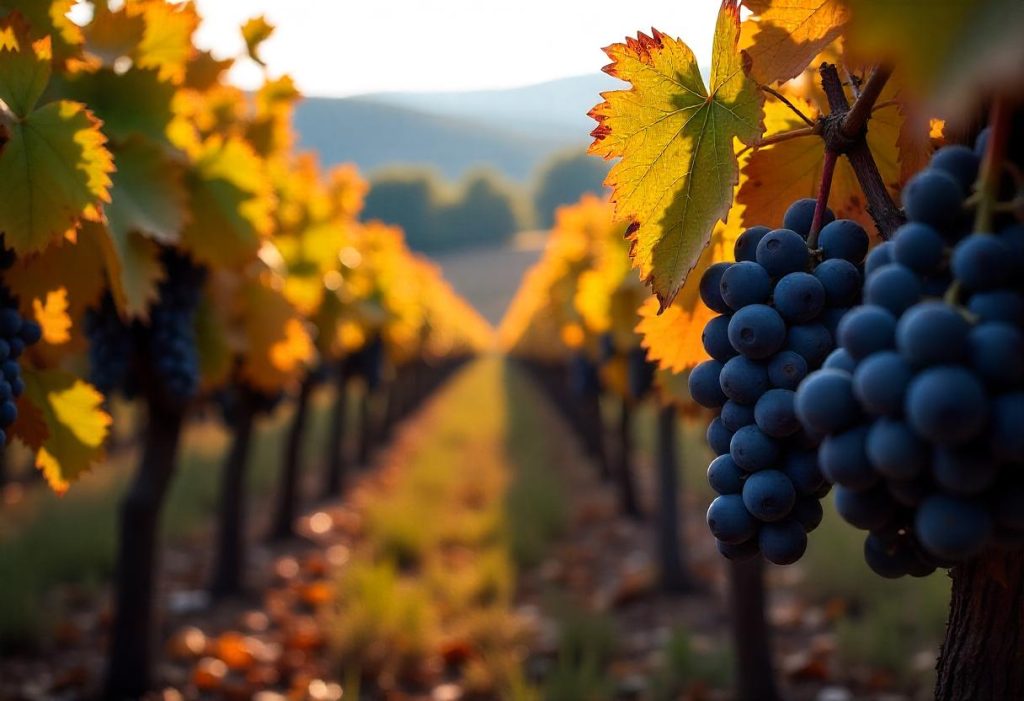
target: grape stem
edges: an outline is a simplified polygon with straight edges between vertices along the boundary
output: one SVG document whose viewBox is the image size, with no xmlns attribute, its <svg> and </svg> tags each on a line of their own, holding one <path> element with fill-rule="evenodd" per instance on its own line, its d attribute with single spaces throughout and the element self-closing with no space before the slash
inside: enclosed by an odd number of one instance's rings
<svg viewBox="0 0 1024 701">
<path fill-rule="evenodd" d="M 834 172 L 838 159 L 839 153 L 832 149 L 826 148 L 824 155 L 823 167 L 811 226 L 808 238 L 808 246 L 812 251 L 818 247 L 818 236 L 821 228 L 825 210 L 827 206 Z"/>
<path fill-rule="evenodd" d="M 882 238 L 887 241 L 905 220 L 903 213 L 895 204 L 882 178 L 866 140 L 866 123 L 875 104 L 891 74 L 891 69 L 884 66 L 877 67 L 865 83 L 859 96 L 851 109 L 835 64 L 823 63 L 819 69 L 822 86 L 829 103 L 831 114 L 824 118 L 822 132 L 827 148 L 847 156 L 867 201 L 867 211 L 875 223 Z"/>
<path fill-rule="evenodd" d="M 810 127 L 816 127 L 815 122 L 792 103 L 786 96 L 774 89 L 768 86 L 760 85 L 761 90 L 773 96 L 779 100 L 789 108 L 795 114 Z"/>
<path fill-rule="evenodd" d="M 978 197 L 974 226 L 976 232 L 991 232 L 998 197 L 999 185 L 1003 167 L 1003 156 L 1006 150 L 1011 128 L 1011 112 L 1009 104 L 1003 99 L 996 99 L 993 104 L 990 120 L 990 133 L 987 146 L 980 169 L 977 189 Z"/>
<path fill-rule="evenodd" d="M 806 127 L 802 127 L 777 133 L 764 138 L 759 142 L 753 145 L 744 147 L 737 155 L 742 155 L 748 151 L 806 136 L 821 134 L 820 124 L 815 124 L 812 126 Z"/>
</svg>

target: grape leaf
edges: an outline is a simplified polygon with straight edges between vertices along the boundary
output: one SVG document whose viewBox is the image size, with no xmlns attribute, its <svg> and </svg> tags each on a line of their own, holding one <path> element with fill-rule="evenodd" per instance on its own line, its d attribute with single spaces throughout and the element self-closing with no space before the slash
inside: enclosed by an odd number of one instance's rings
<svg viewBox="0 0 1024 701">
<path fill-rule="evenodd" d="M 252 60 L 261 65 L 265 65 L 259 54 L 260 45 L 271 36 L 275 27 L 268 22 L 264 16 L 259 16 L 248 20 L 242 27 L 241 30 L 247 49 L 248 54 Z"/>
<path fill-rule="evenodd" d="M 109 430 L 111 418 L 102 408 L 103 396 L 89 384 L 62 370 L 37 370 L 27 366 L 23 371 L 25 390 L 19 401 L 19 418 L 11 428 L 12 432 L 36 452 L 36 464 L 53 490 L 61 494 L 80 476 L 103 458 L 103 445 Z"/>
<path fill-rule="evenodd" d="M 280 292 L 258 281 L 249 281 L 241 291 L 243 324 L 247 345 L 241 370 L 242 375 L 251 386 L 268 391 L 279 390 L 298 378 L 315 357 L 315 351 L 312 340 L 301 319 L 288 301 Z"/>
<path fill-rule="evenodd" d="M 158 285 L 166 275 L 160 260 L 160 247 L 155 241 L 133 231 L 126 231 L 122 235 L 111 230 L 107 232 L 96 232 L 101 242 L 105 243 L 103 250 L 112 295 L 119 312 L 129 318 L 148 318 L 149 305 L 158 298 Z"/>
<path fill-rule="evenodd" d="M 200 383 L 202 388 L 209 390 L 221 386 L 229 380 L 234 364 L 235 354 L 228 335 L 228 329 L 225 321 L 226 305 L 220 305 L 213 295 L 204 294 L 197 309 L 195 325 L 197 350 L 199 358 Z"/>
<path fill-rule="evenodd" d="M 732 145 L 735 139 L 753 145 L 762 134 L 762 94 L 746 73 L 749 63 L 737 47 L 739 32 L 738 10 L 734 0 L 724 0 L 720 10 L 713 45 L 713 59 L 709 94 L 701 77 L 694 54 L 684 43 L 656 31 L 605 49 L 612 61 L 605 71 L 632 84 L 632 89 L 603 93 L 605 100 L 590 112 L 598 122 L 590 152 L 607 158 L 622 157 L 606 177 L 619 220 L 631 220 L 631 256 L 644 281 L 651 285 L 663 308 L 669 304 L 697 262 L 717 222 L 727 216 L 739 170 Z"/>
<path fill-rule="evenodd" d="M 59 62 L 78 54 L 83 37 L 81 28 L 68 18 L 69 12 L 78 0 L 0 0 L 0 15 L 5 10 L 11 13 L 19 13 L 27 20 L 32 38 L 39 39 L 47 36 L 51 38 L 54 56 Z"/>
<path fill-rule="evenodd" d="M 19 23 L 18 17 L 5 19 L 0 25 L 0 98 L 16 116 L 24 117 L 32 111 L 50 80 L 52 55 L 50 38 L 46 37 L 33 42 L 28 37 L 26 28 Z"/>
<path fill-rule="evenodd" d="M 101 216 L 99 202 L 109 202 L 110 174 L 115 168 L 97 119 L 80 104 L 66 101 L 48 103 L 10 126 L 10 139 L 0 153 L 0 179 L 6 190 L 0 201 L 0 230 L 4 231 L 6 244 L 22 254 L 41 250 L 73 228 L 80 218 L 97 219 Z"/>
<path fill-rule="evenodd" d="M 1024 4 L 1018 0 L 948 0 L 941 2 L 918 0 L 849 0 L 852 16 L 849 38 L 849 49 L 861 58 L 890 61 L 897 66 L 916 95 L 930 98 L 944 116 L 971 116 L 980 98 L 993 93 L 1011 92 L 1019 95 L 1021 67 L 1024 63 Z"/>
<path fill-rule="evenodd" d="M 179 85 L 185 78 L 187 64 L 196 51 L 192 41 L 192 36 L 199 23 L 199 17 L 193 3 L 170 4 L 160 0 L 154 0 L 144 4 L 145 31 L 137 51 L 139 68 L 156 68 L 160 80 L 167 80 Z"/>
<path fill-rule="evenodd" d="M 754 13 L 741 26 L 740 46 L 747 52 L 751 60 L 750 76 L 763 85 L 789 80 L 799 75 L 819 52 L 841 34 L 849 18 L 849 12 L 843 0 L 788 0 L 781 2 L 770 0 L 744 0 L 743 4 Z"/>
<path fill-rule="evenodd" d="M 166 141 L 166 133 L 173 117 L 172 104 L 176 88 L 172 83 L 160 79 L 157 71 L 133 69 L 120 74 L 109 68 L 101 68 L 93 72 L 78 72 L 67 77 L 63 89 L 67 96 L 88 105 L 102 121 L 104 133 L 114 139 L 121 140 L 134 135 L 141 135 L 159 142 Z"/>
<path fill-rule="evenodd" d="M 70 330 L 72 326 L 72 322 L 68 312 L 69 307 L 67 289 L 62 287 L 57 290 L 47 292 L 43 300 L 37 299 L 32 300 L 33 316 L 42 328 L 42 341 L 51 345 L 61 345 L 71 340 Z"/>
<path fill-rule="evenodd" d="M 99 59 L 106 65 L 113 65 L 117 59 L 133 56 L 146 30 L 145 18 L 138 12 L 132 11 L 136 6 L 127 6 L 115 11 L 110 10 L 106 3 L 94 4 L 94 14 L 91 22 L 83 29 L 86 51 Z"/>
<path fill-rule="evenodd" d="M 132 230 L 147 235 L 162 243 L 170 245 L 177 243 L 186 218 L 187 196 L 184 185 L 184 166 L 165 149 L 149 140 L 133 137 L 118 145 L 116 152 L 117 171 L 112 175 L 111 200 L 105 209 L 112 235 L 123 241 Z"/>
<path fill-rule="evenodd" d="M 182 245 L 191 251 L 200 261 L 229 267 L 245 263 L 255 257 L 262 239 L 269 234 L 273 226 L 272 211 L 274 199 L 264 165 L 248 144 L 237 138 L 225 140 L 213 136 L 204 145 L 186 179 L 191 198 L 192 219 L 182 231 Z"/>
</svg>

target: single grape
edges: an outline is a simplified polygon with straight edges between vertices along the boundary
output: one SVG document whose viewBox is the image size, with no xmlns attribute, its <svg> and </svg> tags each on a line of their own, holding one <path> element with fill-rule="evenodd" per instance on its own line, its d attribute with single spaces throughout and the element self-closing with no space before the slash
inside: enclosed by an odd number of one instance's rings
<svg viewBox="0 0 1024 701">
<path fill-rule="evenodd" d="M 985 427 L 989 412 L 988 402 L 983 387 L 970 371 L 958 366 L 936 366 L 923 371 L 912 380 L 906 396 L 905 411 L 909 423 L 918 434 L 937 445 L 948 446 L 962 445 L 977 437 Z"/>
<path fill-rule="evenodd" d="M 783 228 L 774 230 L 765 235 L 757 246 L 756 261 L 774 278 L 780 278 L 788 273 L 804 271 L 808 268 L 810 254 L 805 241 L 799 234 L 791 230 Z"/>
<path fill-rule="evenodd" d="M 726 543 L 720 540 L 716 540 L 716 545 L 720 554 L 727 559 L 734 561 L 743 561 L 751 559 L 759 555 L 760 551 L 758 541 L 756 537 L 752 537 L 751 539 L 735 544 Z"/>
<path fill-rule="evenodd" d="M 795 351 L 783 350 L 771 357 L 767 364 L 768 379 L 772 386 L 782 389 L 794 390 L 808 373 L 808 366 L 806 360 Z"/>
<path fill-rule="evenodd" d="M 987 510 L 979 503 L 942 494 L 934 494 L 923 501 L 917 509 L 915 516 L 915 533 L 926 550 L 936 556 L 954 561 L 963 561 L 980 553 L 987 543 L 992 533 L 992 520 Z"/>
<path fill-rule="evenodd" d="M 762 238 L 772 230 L 768 227 L 764 226 L 754 226 L 745 230 L 737 239 L 734 246 L 734 257 L 737 262 L 748 261 L 756 261 L 756 252 L 757 246 Z"/>
<path fill-rule="evenodd" d="M 690 394 L 694 401 L 707 408 L 719 408 L 726 402 L 726 396 L 723 392 L 720 377 L 724 366 L 719 360 L 711 359 L 698 364 L 691 372 L 688 379 L 688 386 Z"/>
<path fill-rule="evenodd" d="M 818 243 L 825 259 L 843 259 L 857 265 L 863 261 L 868 250 L 869 238 L 865 230 L 857 222 L 847 219 L 837 219 L 823 226 L 819 233 Z"/>
<path fill-rule="evenodd" d="M 867 454 L 868 426 L 861 425 L 844 432 L 830 434 L 822 442 L 818 454 L 821 471 L 830 482 L 857 491 L 862 491 L 871 487 L 878 482 L 878 475 L 873 469 Z"/>
<path fill-rule="evenodd" d="M 773 301 L 774 305 L 783 319 L 791 323 L 803 323 L 814 319 L 824 309 L 826 298 L 825 289 L 819 280 L 813 275 L 803 272 L 795 272 L 783 276 L 775 286 Z"/>
<path fill-rule="evenodd" d="M 896 345 L 903 357 L 914 366 L 921 367 L 945 363 L 957 362 L 965 356 L 970 328 L 968 323 L 958 311 L 944 302 L 934 301 L 928 301 L 915 305 L 909 309 L 898 322 L 896 330 Z"/>
<path fill-rule="evenodd" d="M 777 441 L 761 431 L 757 426 L 745 426 L 737 431 L 732 435 L 729 448 L 729 453 L 740 468 L 748 472 L 755 472 L 769 468 L 776 464 L 780 455 L 781 447 Z"/>
<path fill-rule="evenodd" d="M 816 202 L 815 198 L 802 198 L 792 203 L 787 209 L 783 218 L 783 227 L 794 231 L 806 240 L 808 236 L 812 225 Z M 836 217 L 831 209 L 826 207 L 822 219 L 822 226 L 829 225 Z"/>
<path fill-rule="evenodd" d="M 810 533 L 819 526 L 823 518 L 823 509 L 819 500 L 812 496 L 798 498 L 791 512 L 793 519 L 800 523 L 804 529 L 806 533 Z"/>
<path fill-rule="evenodd" d="M 930 453 L 927 444 L 911 430 L 907 424 L 897 419 L 882 418 L 874 422 L 869 429 L 866 447 L 868 458 L 874 469 L 888 479 L 899 481 L 911 480 L 918 476 L 928 463 Z"/>
<path fill-rule="evenodd" d="M 709 424 L 706 434 L 706 438 L 709 446 L 716 455 L 728 454 L 730 450 L 731 441 L 733 437 L 733 432 L 728 430 L 717 416 Z"/>
<path fill-rule="evenodd" d="M 938 448 L 935 452 L 932 467 L 933 474 L 937 483 L 951 494 L 963 496 L 973 496 L 981 494 L 995 483 L 999 467 L 991 454 L 978 445 L 959 449 Z"/>
<path fill-rule="evenodd" d="M 900 354 L 893 351 L 883 351 L 865 358 L 859 365 L 853 375 L 853 391 L 863 407 L 870 413 L 879 416 L 897 414 L 902 411 L 906 390 L 913 376 L 913 371 L 910 365 Z"/>
<path fill-rule="evenodd" d="M 749 305 L 760 304 L 767 302 L 772 292 L 772 283 L 768 272 L 756 262 L 745 261 L 733 264 L 722 274 L 720 285 L 721 297 L 732 310 L 739 310 Z"/>
<path fill-rule="evenodd" d="M 712 265 L 705 271 L 701 278 L 699 289 L 701 299 L 708 308 L 720 314 L 726 314 L 732 311 L 722 298 L 720 290 L 720 284 L 723 273 L 733 264 L 726 262 L 720 262 Z"/>
<path fill-rule="evenodd" d="M 775 523 L 768 523 L 763 525 L 759 532 L 758 540 L 761 552 L 768 561 L 778 565 L 787 565 L 796 562 L 803 556 L 807 546 L 807 536 L 803 526 L 795 520 L 791 519 Z"/>
<path fill-rule="evenodd" d="M 702 333 L 702 343 L 705 350 L 711 357 L 723 363 L 738 354 L 736 350 L 731 345 L 728 338 L 728 332 L 729 316 L 721 315 L 715 317 L 708 321 Z"/>
<path fill-rule="evenodd" d="M 971 313 L 978 317 L 980 321 L 1002 321 L 1020 326 L 1024 324 L 1024 295 L 1005 289 L 972 294 L 968 303 L 968 308 Z"/>
<path fill-rule="evenodd" d="M 995 398 L 992 407 L 992 425 L 990 431 L 991 448 L 994 454 L 1004 461 L 1017 463 L 1024 462 L 1024 396 L 1024 392 L 1010 392 Z"/>
<path fill-rule="evenodd" d="M 766 358 L 778 351 L 786 339 L 786 325 L 777 311 L 768 305 L 754 304 L 737 311 L 730 320 L 728 331 L 729 340 L 733 347 L 746 357 L 753 359 L 761 359 Z"/>
<path fill-rule="evenodd" d="M 824 369 L 835 369 L 844 371 L 853 374 L 857 367 L 857 363 L 845 348 L 837 348 L 828 355 L 822 367 Z"/>
<path fill-rule="evenodd" d="M 968 361 L 975 373 L 993 390 L 1020 386 L 1024 381 L 1024 336 L 1018 327 L 1003 322 L 986 322 L 974 327 L 968 335 Z"/>
<path fill-rule="evenodd" d="M 912 567 L 917 556 L 909 537 L 885 537 L 875 533 L 870 533 L 865 540 L 864 551 L 865 560 L 872 571 L 884 578 L 895 579 L 907 575 Z"/>
<path fill-rule="evenodd" d="M 911 269 L 897 263 L 892 263 L 881 267 L 868 276 L 864 289 L 864 299 L 865 303 L 879 306 L 898 316 L 921 299 L 923 292 L 921 281 Z"/>
<path fill-rule="evenodd" d="M 885 527 L 892 519 L 896 512 L 896 504 L 884 487 L 878 486 L 874 488 L 860 491 L 837 485 L 834 491 L 834 502 L 836 510 L 845 521 L 856 528 L 863 530 L 876 530 Z"/>
<path fill-rule="evenodd" d="M 942 147 L 933 154 L 930 163 L 930 168 L 944 172 L 957 181 L 963 192 L 970 192 L 977 178 L 980 161 L 979 156 L 971 149 L 962 145 L 956 144 Z"/>
<path fill-rule="evenodd" d="M 723 405 L 720 416 L 725 427 L 734 432 L 745 426 L 755 423 L 753 406 L 740 403 L 730 399 Z"/>
<path fill-rule="evenodd" d="M 945 254 L 945 240 L 935 229 L 925 224 L 912 222 L 902 225 L 895 233 L 892 244 L 892 257 L 895 262 L 908 268 L 921 275 L 929 275 L 938 271 L 943 262 Z"/>
<path fill-rule="evenodd" d="M 738 494 L 742 491 L 744 482 L 747 474 L 739 468 L 728 454 L 724 454 L 717 457 L 710 463 L 707 474 L 709 484 L 718 494 Z"/>
<path fill-rule="evenodd" d="M 975 233 L 965 238 L 957 244 L 953 251 L 951 266 L 953 274 L 963 287 L 971 291 L 981 291 L 999 288 L 1006 284 L 1012 270 L 1013 252 L 998 236 Z"/>
<path fill-rule="evenodd" d="M 838 330 L 838 342 L 857 362 L 873 353 L 895 347 L 896 319 L 887 309 L 874 305 L 865 305 L 852 309 L 840 322 Z"/>
<path fill-rule="evenodd" d="M 862 275 L 854 264 L 840 258 L 835 258 L 824 261 L 815 268 L 813 275 L 821 283 L 825 293 L 826 303 L 833 307 L 844 307 L 853 305 L 859 300 L 862 283 Z"/>
<path fill-rule="evenodd" d="M 751 538 L 757 532 L 758 526 L 757 520 L 748 512 L 740 495 L 736 494 L 730 494 L 720 496 L 713 500 L 707 512 L 706 521 L 713 535 L 722 542 L 733 544 L 738 544 Z"/>
<path fill-rule="evenodd" d="M 800 423 L 796 416 L 794 406 L 794 392 L 786 389 L 771 389 L 761 396 L 754 408 L 755 421 L 757 426 L 766 435 L 777 438 L 783 438 L 795 434 L 800 428 Z"/>
<path fill-rule="evenodd" d="M 893 251 L 894 244 L 890 241 L 886 241 L 871 249 L 865 260 L 864 269 L 864 274 L 869 276 L 883 266 L 894 262 Z"/>
<path fill-rule="evenodd" d="M 790 514 L 796 501 L 796 491 L 787 476 L 778 470 L 766 469 L 749 475 L 743 485 L 742 494 L 743 502 L 748 512 L 756 518 L 764 522 L 772 522 L 781 520 Z"/>
<path fill-rule="evenodd" d="M 960 222 L 964 193 L 958 182 L 945 172 L 934 169 L 925 169 L 912 176 L 903 188 L 902 199 L 904 208 L 909 220 L 928 224 L 940 230 L 948 230 Z"/>
<path fill-rule="evenodd" d="M 829 369 L 817 371 L 808 376 L 798 388 L 795 399 L 795 409 L 800 422 L 810 431 L 820 434 L 828 434 L 848 428 L 857 422 L 861 416 L 861 410 L 853 393 L 851 374 L 842 371 Z"/>
<path fill-rule="evenodd" d="M 803 357 L 810 368 L 818 368 L 834 347 L 834 340 L 826 327 L 819 323 L 808 323 L 790 326 L 786 334 L 784 349 L 796 352 Z"/>
<path fill-rule="evenodd" d="M 801 451 L 791 450 L 787 452 L 783 466 L 783 471 L 790 480 L 796 490 L 797 494 L 801 496 L 815 496 L 818 491 L 826 482 L 818 466 L 817 455 L 816 451 Z"/>
</svg>

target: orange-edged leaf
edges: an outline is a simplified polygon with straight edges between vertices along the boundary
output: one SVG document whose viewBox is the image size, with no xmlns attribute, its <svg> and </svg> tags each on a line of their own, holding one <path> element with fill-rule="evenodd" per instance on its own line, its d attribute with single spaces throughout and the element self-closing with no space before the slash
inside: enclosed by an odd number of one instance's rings
<svg viewBox="0 0 1024 701">
<path fill-rule="evenodd" d="M 192 41 L 192 36 L 199 23 L 199 17 L 193 3 L 170 4 L 162 1 L 146 3 L 144 11 L 145 23 L 145 31 L 138 48 L 138 65 L 142 68 L 156 68 L 161 80 L 168 80 L 176 84 L 182 83 L 186 74 L 186 65 L 196 51 Z"/>
<path fill-rule="evenodd" d="M 82 29 L 68 17 L 69 12 L 79 0 L 4 0 L 0 6 L 0 15 L 5 10 L 20 13 L 28 23 L 31 38 L 38 39 L 49 36 L 53 44 L 54 57 L 61 61 L 78 53 L 83 40 Z"/>
<path fill-rule="evenodd" d="M 268 22 L 264 16 L 259 16 L 248 20 L 242 27 L 241 30 L 246 46 L 248 54 L 250 58 L 261 65 L 265 65 L 259 55 L 259 51 L 261 44 L 271 36 L 275 27 Z"/>
<path fill-rule="evenodd" d="M 191 197 L 192 220 L 184 227 L 181 244 L 193 253 L 199 261 L 228 267 L 243 264 L 255 258 L 263 238 L 271 232 L 273 225 L 271 213 L 274 203 L 273 193 L 263 163 L 248 144 L 237 138 L 224 140 L 214 137 L 207 141 L 187 177 L 187 184 Z"/>
<path fill-rule="evenodd" d="M 102 410 L 103 395 L 89 384 L 62 370 L 37 370 L 27 367 L 22 371 L 26 389 L 19 403 L 21 415 L 12 427 L 12 432 L 36 452 L 36 465 L 43 473 L 52 489 L 59 493 L 65 492 L 69 485 L 104 457 L 103 447 L 111 422 L 111 417 Z"/>
<path fill-rule="evenodd" d="M 176 88 L 171 82 L 160 79 L 157 71 L 133 69 L 123 73 L 119 73 L 110 68 L 102 68 L 94 72 L 80 72 L 68 76 L 63 87 L 68 97 L 78 100 L 88 105 L 102 121 L 104 133 L 115 139 L 124 139 L 134 135 L 140 135 L 159 142 L 167 140 L 167 130 L 173 118 L 172 103 Z"/>
<path fill-rule="evenodd" d="M 599 123 L 589 152 L 609 158 L 621 157 L 608 176 L 605 184 L 612 188 L 617 218 L 631 221 L 631 256 L 643 279 L 651 285 L 663 308 L 668 305 L 698 261 L 716 223 L 727 216 L 739 171 L 733 145 L 736 138 L 747 144 L 755 143 L 762 134 L 762 94 L 747 74 L 747 60 L 737 47 L 739 25 L 737 5 L 733 0 L 724 1 L 720 11 L 714 40 L 710 92 L 705 88 L 694 54 L 684 43 L 655 31 L 652 38 L 642 34 L 605 50 L 614 62 L 605 71 L 632 84 L 632 89 L 604 93 L 605 101 L 590 112 Z"/>
<path fill-rule="evenodd" d="M 19 23 L 19 17 L 15 16 L 0 21 L 0 98 L 16 116 L 24 117 L 31 112 L 46 88 L 50 80 L 52 54 L 50 37 L 45 37 L 34 42 L 29 39 L 24 27 Z"/>
<path fill-rule="evenodd" d="M 138 12 L 132 11 L 135 6 L 123 7 L 115 11 L 110 10 L 107 4 L 101 2 L 94 5 L 93 19 L 84 29 L 86 51 L 100 60 L 104 65 L 111 66 L 119 59 L 133 55 L 142 39 L 146 29 L 145 18 Z"/>
<path fill-rule="evenodd" d="M 158 298 L 158 286 L 165 276 L 165 270 L 160 261 L 160 247 L 157 242 L 133 231 L 125 232 L 123 236 L 110 230 L 104 233 L 97 225 L 96 237 L 104 244 L 102 248 L 106 264 L 111 294 L 120 313 L 127 318 L 147 318 L 150 304 Z"/>
<path fill-rule="evenodd" d="M 257 281 L 249 281 L 241 289 L 244 324 L 247 346 L 241 370 L 243 378 L 254 388 L 269 391 L 279 390 L 297 379 L 314 358 L 315 350 L 312 340 L 302 320 L 291 305 L 279 291 Z"/>
<path fill-rule="evenodd" d="M 744 0 L 743 4 L 752 11 L 753 15 L 743 22 L 741 30 L 741 47 L 745 49 L 751 58 L 751 76 L 760 83 L 765 85 L 794 78 L 802 72 L 819 52 L 841 34 L 849 19 L 849 13 L 844 0 Z"/>
<path fill-rule="evenodd" d="M 203 92 L 208 90 L 219 84 L 224 74 L 234 63 L 234 59 L 217 60 L 210 52 L 203 51 L 196 54 L 189 62 L 186 67 L 185 86 Z"/>
<path fill-rule="evenodd" d="M 0 199 L 0 228 L 5 234 L 6 244 L 22 254 L 41 250 L 73 228 L 80 218 L 100 218 L 99 204 L 109 201 L 110 174 L 115 166 L 96 118 L 79 103 L 60 101 L 47 104 L 9 126 L 10 139 L 0 153 L 0 180 L 4 185 L 4 195 Z"/>
<path fill-rule="evenodd" d="M 111 201 L 105 209 L 109 226 L 115 237 L 124 240 L 130 231 L 141 233 L 166 244 L 175 244 L 178 240 L 186 217 L 187 197 L 184 184 L 185 165 L 157 143 L 134 136 L 118 145 L 115 155 L 117 170 L 112 176 Z"/>
</svg>

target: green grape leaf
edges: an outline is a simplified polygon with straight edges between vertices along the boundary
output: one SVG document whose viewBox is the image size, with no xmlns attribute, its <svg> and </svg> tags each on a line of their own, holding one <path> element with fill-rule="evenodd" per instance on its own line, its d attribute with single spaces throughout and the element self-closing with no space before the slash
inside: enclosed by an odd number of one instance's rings
<svg viewBox="0 0 1024 701">
<path fill-rule="evenodd" d="M 92 386 L 71 374 L 61 370 L 36 370 L 27 366 L 23 370 L 25 390 L 19 401 L 19 417 L 11 428 L 11 432 L 37 453 L 35 462 L 54 491 L 62 494 L 69 485 L 101 460 L 104 454 L 104 445 L 112 419 L 102 408 L 103 396 Z"/>
<path fill-rule="evenodd" d="M 146 70 L 132 69 L 120 75 L 110 68 L 102 68 L 92 73 L 81 72 L 67 77 L 63 89 L 63 94 L 70 98 L 87 104 L 103 122 L 103 130 L 109 137 L 119 140 L 135 135 L 144 136 L 155 141 L 166 141 L 166 131 L 173 117 L 172 102 L 176 87 L 170 82 L 161 80 L 156 70 Z"/>
<path fill-rule="evenodd" d="M 632 89 L 603 93 L 605 100 L 590 112 L 598 122 L 590 152 L 608 159 L 619 157 L 605 181 L 612 189 L 617 219 L 631 221 L 630 234 L 632 262 L 665 308 L 673 299 L 705 249 L 716 223 L 727 218 L 739 172 L 733 143 L 737 138 L 745 144 L 755 144 L 762 134 L 762 93 L 748 76 L 749 62 L 738 48 L 739 20 L 736 0 L 722 2 L 714 39 L 710 91 L 705 87 L 694 53 L 682 42 L 656 31 L 605 49 L 614 62 L 605 71 L 632 84 Z"/>
<path fill-rule="evenodd" d="M 18 23 L 17 18 L 9 18 L 0 23 L 0 98 L 16 116 L 24 117 L 32 111 L 45 90 L 50 80 L 52 55 L 50 38 L 48 37 L 33 42 L 28 38 L 25 28 Z"/>
<path fill-rule="evenodd" d="M 187 199 L 184 183 L 185 167 L 162 146 L 134 136 L 116 147 L 116 171 L 112 176 L 111 201 L 105 209 L 111 231 L 116 238 L 123 240 L 129 232 L 136 231 L 169 245 L 177 243 L 186 219 Z"/>
<path fill-rule="evenodd" d="M 109 202 L 110 174 L 115 167 L 97 119 L 80 104 L 67 101 L 51 102 L 9 126 L 9 140 L 0 153 L 0 182 L 4 183 L 5 193 L 0 199 L 0 231 L 4 231 L 6 244 L 20 253 L 37 252 L 76 226 L 79 219 L 100 219 L 100 202 Z"/>
</svg>

